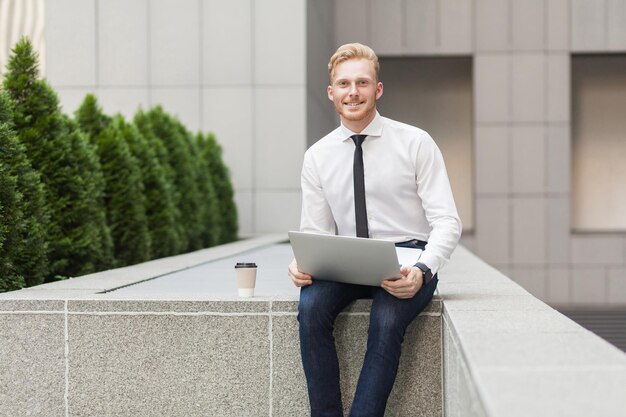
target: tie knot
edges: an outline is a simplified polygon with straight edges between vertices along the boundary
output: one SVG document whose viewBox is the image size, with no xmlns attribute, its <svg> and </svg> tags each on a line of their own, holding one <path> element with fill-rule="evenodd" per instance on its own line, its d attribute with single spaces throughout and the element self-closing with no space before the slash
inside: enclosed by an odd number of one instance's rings
<svg viewBox="0 0 626 417">
<path fill-rule="evenodd" d="M 364 140 L 366 139 L 367 135 L 357 134 L 356 135 L 352 135 L 351 137 L 357 147 L 361 146 Z"/>
</svg>

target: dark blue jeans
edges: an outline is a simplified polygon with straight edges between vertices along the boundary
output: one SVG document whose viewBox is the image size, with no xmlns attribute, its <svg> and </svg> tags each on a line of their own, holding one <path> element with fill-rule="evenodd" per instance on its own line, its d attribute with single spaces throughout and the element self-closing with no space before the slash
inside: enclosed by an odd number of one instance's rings
<svg viewBox="0 0 626 417">
<path fill-rule="evenodd" d="M 398 299 L 381 288 L 319 280 L 314 280 L 312 285 L 301 288 L 298 318 L 302 361 L 307 383 L 312 417 L 343 417 L 343 411 L 339 380 L 339 367 L 333 331 L 335 319 L 341 311 L 357 298 L 372 298 L 368 336 L 367 349 L 349 417 L 371 417 L 384 415 L 386 404 L 396 378 L 401 351 L 401 347 L 406 329 L 412 321 L 431 301 L 437 284 L 436 276 L 411 299 Z"/>
</svg>

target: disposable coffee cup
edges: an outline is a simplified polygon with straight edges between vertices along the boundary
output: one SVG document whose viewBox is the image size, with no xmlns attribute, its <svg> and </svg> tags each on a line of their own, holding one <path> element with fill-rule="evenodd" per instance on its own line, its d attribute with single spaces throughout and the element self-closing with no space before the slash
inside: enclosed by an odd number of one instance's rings
<svg viewBox="0 0 626 417">
<path fill-rule="evenodd" d="M 238 262 L 235 266 L 236 275 L 238 292 L 239 297 L 253 297 L 256 281 L 257 265 L 254 263 Z"/>
</svg>

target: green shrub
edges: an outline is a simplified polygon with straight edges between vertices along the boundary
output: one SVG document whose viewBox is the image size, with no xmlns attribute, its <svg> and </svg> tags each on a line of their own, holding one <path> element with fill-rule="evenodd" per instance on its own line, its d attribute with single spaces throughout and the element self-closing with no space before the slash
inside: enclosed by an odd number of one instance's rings
<svg viewBox="0 0 626 417">
<path fill-rule="evenodd" d="M 158 106 L 147 112 L 139 111 L 131 124 L 120 116 L 110 117 L 103 113 L 93 95 L 88 95 L 73 120 L 62 114 L 56 94 L 46 81 L 39 79 L 37 58 L 28 39 L 23 38 L 14 46 L 2 84 L 8 99 L 0 93 L 0 292 L 38 284 L 44 281 L 82 275 L 117 266 L 141 262 L 154 257 L 163 257 L 235 240 L 237 236 L 237 214 L 227 170 L 221 158 L 221 149 L 212 135 L 195 137 L 175 118 Z"/>
<path fill-rule="evenodd" d="M 114 244 L 114 253 L 119 266 L 129 265 L 146 261 L 151 259 L 150 246 L 150 235 L 148 231 L 148 221 L 146 215 L 146 201 L 143 191 L 143 185 L 138 161 L 131 153 L 123 135 L 125 122 L 121 116 L 116 116 L 110 125 L 101 132 L 95 140 L 105 179 L 105 205 L 107 209 L 107 218 Z"/>
<path fill-rule="evenodd" d="M 25 146 L 27 154 L 33 166 L 40 174 L 45 187 L 46 212 L 51 216 L 46 230 L 49 244 L 49 279 L 82 275 L 108 268 L 113 264 L 112 241 L 107 227 L 102 201 L 103 180 L 100 165 L 94 151 L 74 122 L 61 114 L 56 94 L 44 80 L 38 79 L 37 58 L 29 41 L 25 37 L 17 43 L 9 60 L 3 84 L 14 104 L 13 120 L 19 139 Z"/>
<path fill-rule="evenodd" d="M 201 227 L 205 208 L 201 200 L 197 182 L 196 166 L 190 149 L 188 137 L 181 130 L 178 121 L 164 111 L 160 106 L 156 106 L 146 113 L 154 136 L 161 142 L 165 151 L 159 157 L 162 164 L 170 168 L 173 179 L 172 183 L 178 194 L 175 201 L 180 211 L 180 223 L 184 231 L 183 251 L 193 251 L 203 247 L 202 232 Z"/>
<path fill-rule="evenodd" d="M 209 169 L 211 177 L 211 181 L 217 197 L 221 223 L 219 243 L 225 243 L 237 240 L 238 230 L 238 218 L 237 209 L 234 200 L 234 193 L 228 170 L 222 159 L 222 149 L 211 132 L 206 135 L 199 133 L 196 137 L 201 159 L 204 165 Z"/>
<path fill-rule="evenodd" d="M 26 285 L 24 277 L 17 270 L 16 260 L 17 256 L 15 244 L 19 242 L 20 232 L 23 226 L 23 214 L 21 208 L 22 196 L 17 187 L 17 177 L 11 171 L 13 155 L 19 150 L 19 144 L 5 122 L 0 121 L 0 292 L 10 291 L 22 288 Z"/>
<path fill-rule="evenodd" d="M 44 281 L 47 265 L 47 243 L 45 233 L 47 221 L 44 211 L 44 190 L 38 173 L 32 168 L 24 147 L 19 141 L 12 127 L 12 109 L 6 95 L 0 91 L 0 292 L 39 284 Z"/>
<path fill-rule="evenodd" d="M 121 127 L 123 135 L 133 156 L 137 159 L 141 172 L 144 193 L 146 201 L 146 211 L 153 258 L 167 257 L 181 252 L 180 226 L 176 222 L 176 217 L 180 215 L 172 200 L 172 185 L 167 181 L 165 172 L 156 155 L 154 148 L 148 143 L 148 139 L 142 135 L 135 124 L 125 123 Z"/>
<path fill-rule="evenodd" d="M 173 218 L 174 226 L 173 230 L 177 240 L 176 245 L 176 250 L 173 254 L 184 253 L 188 245 L 187 240 L 187 233 L 184 225 L 182 221 L 182 213 L 180 207 L 182 195 L 177 186 L 176 178 L 177 174 L 169 163 L 169 158 L 168 151 L 161 139 L 157 137 L 151 119 L 147 113 L 140 109 L 134 116 L 134 123 L 145 140 L 149 148 L 153 151 L 157 161 L 162 171 L 166 189 L 172 204 L 172 209 L 171 214 Z"/>
<path fill-rule="evenodd" d="M 110 125 L 112 118 L 105 114 L 99 106 L 96 97 L 92 94 L 87 94 L 85 98 L 79 107 L 75 112 L 75 118 L 81 130 L 85 133 L 92 144 L 101 132 Z"/>
<path fill-rule="evenodd" d="M 107 223 L 110 229 L 114 247 L 114 254 L 117 266 L 125 266 L 150 260 L 150 238 L 146 213 L 146 201 L 143 192 L 143 185 L 139 163 L 132 154 L 124 136 L 125 122 L 122 116 L 118 115 L 111 119 L 103 113 L 94 96 L 89 93 L 76 113 L 76 119 L 80 127 L 88 136 L 90 141 L 96 148 L 104 177 L 104 200 L 107 216 Z"/>
<path fill-rule="evenodd" d="M 221 224 L 221 217 L 218 198 L 213 183 L 210 168 L 204 162 L 194 136 L 180 124 L 181 133 L 186 135 L 191 154 L 193 155 L 194 169 L 196 173 L 196 181 L 202 206 L 203 206 L 202 215 L 198 226 L 201 230 L 201 235 L 203 247 L 208 247 L 220 244 Z"/>
</svg>

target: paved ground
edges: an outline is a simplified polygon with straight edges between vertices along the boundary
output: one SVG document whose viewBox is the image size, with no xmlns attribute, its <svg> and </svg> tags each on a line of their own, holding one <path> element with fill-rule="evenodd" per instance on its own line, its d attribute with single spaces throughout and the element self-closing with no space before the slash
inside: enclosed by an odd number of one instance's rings
<svg viewBox="0 0 626 417">
<path fill-rule="evenodd" d="M 237 262 L 255 262 L 258 266 L 257 279 L 255 297 L 290 298 L 298 299 L 299 291 L 292 283 L 287 274 L 287 266 L 293 257 L 293 253 L 290 244 L 280 244 L 242 253 L 234 257 L 229 257 L 163 276 L 114 291 L 115 295 L 125 296 L 139 295 L 143 298 L 152 297 L 171 297 L 175 298 L 186 297 L 194 298 L 206 295 L 228 298 L 237 296 L 234 267 Z"/>
</svg>

